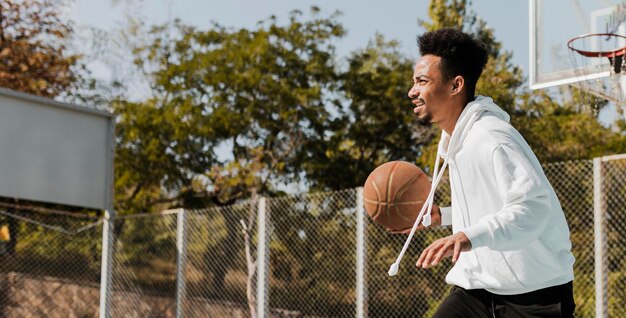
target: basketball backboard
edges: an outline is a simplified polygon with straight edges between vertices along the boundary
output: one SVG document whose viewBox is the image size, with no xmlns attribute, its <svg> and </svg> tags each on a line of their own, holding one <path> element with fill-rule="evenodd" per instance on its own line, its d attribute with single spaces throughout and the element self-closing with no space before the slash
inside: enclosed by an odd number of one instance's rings
<svg viewBox="0 0 626 318">
<path fill-rule="evenodd" d="M 112 204 L 114 118 L 113 114 L 0 88 L 0 197 L 22 199 L 31 201 L 105 210 L 111 210 Z"/>
<path fill-rule="evenodd" d="M 606 82 L 610 80 L 617 83 L 618 98 L 611 101 L 623 102 L 622 90 L 626 87 L 618 88 L 626 84 L 626 76 L 619 73 L 616 81 L 615 71 L 611 69 L 611 63 L 608 58 L 590 57 L 580 56 L 568 48 L 568 42 L 577 37 L 587 34 L 610 33 L 626 36 L 626 0 L 529 0 L 530 38 L 530 57 L 529 84 L 531 89 L 545 88 L 569 84 L 576 85 L 581 85 L 587 82 L 600 82 L 594 86 L 598 91 L 596 95 L 606 94 L 611 95 L 616 88 Z M 614 50 L 616 45 L 620 47 L 626 47 L 626 38 L 615 37 L 613 43 L 608 44 L 604 37 L 590 37 L 584 39 L 586 48 L 595 51 Z"/>
</svg>

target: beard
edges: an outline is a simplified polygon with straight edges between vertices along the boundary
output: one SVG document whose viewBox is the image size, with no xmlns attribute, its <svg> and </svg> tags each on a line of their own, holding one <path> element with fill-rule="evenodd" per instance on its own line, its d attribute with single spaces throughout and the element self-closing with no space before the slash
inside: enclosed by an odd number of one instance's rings
<svg viewBox="0 0 626 318">
<path fill-rule="evenodd" d="M 417 123 L 423 126 L 425 126 L 430 127 L 432 124 L 432 116 L 428 113 L 423 117 L 417 117 Z"/>
<path fill-rule="evenodd" d="M 420 117 L 420 113 L 416 114 L 415 115 L 417 119 L 417 123 L 423 126 L 427 126 L 427 127 L 431 126 L 432 122 L 432 115 L 428 112 L 425 110 L 424 109 L 425 113 L 423 117 Z M 425 104 L 424 100 L 419 99 L 423 106 Z"/>
</svg>

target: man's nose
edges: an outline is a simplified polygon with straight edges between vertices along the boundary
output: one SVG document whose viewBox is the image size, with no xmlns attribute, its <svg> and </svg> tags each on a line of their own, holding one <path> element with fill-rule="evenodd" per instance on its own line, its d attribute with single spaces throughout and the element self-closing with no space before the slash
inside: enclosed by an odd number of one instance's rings
<svg viewBox="0 0 626 318">
<path fill-rule="evenodd" d="M 415 87 L 417 86 L 412 86 L 408 93 L 408 95 L 409 99 L 413 99 L 419 96 L 419 90 Z"/>
</svg>

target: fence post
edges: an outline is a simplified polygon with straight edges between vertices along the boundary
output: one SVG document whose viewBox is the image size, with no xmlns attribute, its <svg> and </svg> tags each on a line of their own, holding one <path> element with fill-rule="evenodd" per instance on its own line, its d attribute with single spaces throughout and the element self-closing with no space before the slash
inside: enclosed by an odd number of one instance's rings
<svg viewBox="0 0 626 318">
<path fill-rule="evenodd" d="M 114 243 L 114 224 L 116 213 L 114 206 L 114 166 L 113 161 L 115 150 L 115 117 L 109 121 L 109 130 L 107 143 L 109 148 L 106 158 L 107 165 L 106 166 L 107 171 L 106 176 L 105 194 L 106 202 L 104 212 L 101 259 L 101 269 L 99 315 L 100 318 L 110 318 L 111 314 L 111 297 Z"/>
<path fill-rule="evenodd" d="M 176 237 L 177 253 L 176 282 L 176 317 L 180 318 L 184 316 L 184 310 L 183 303 L 185 299 L 185 288 L 186 290 L 185 272 L 187 253 L 187 212 L 182 208 L 177 211 L 177 233 Z"/>
<path fill-rule="evenodd" d="M 99 318 L 109 318 L 111 314 L 110 306 L 111 290 L 113 255 L 113 240 L 114 232 L 113 219 L 114 213 L 105 209 L 104 214 L 103 229 L 102 244 L 101 267 L 100 301 L 99 308 Z"/>
<path fill-rule="evenodd" d="M 268 295 L 269 283 L 269 233 L 267 224 L 269 214 L 266 210 L 266 201 L 265 197 L 259 197 L 258 204 L 258 231 L 257 254 L 257 291 L 256 295 L 257 307 L 257 318 L 262 318 L 269 317 L 269 299 Z"/>
<path fill-rule="evenodd" d="M 367 293 L 367 284 L 365 279 L 366 253 L 366 238 L 365 217 L 363 199 L 363 188 L 359 186 L 356 190 L 356 225 L 357 223 L 356 232 L 356 318 L 363 318 L 368 316 Z"/>
<path fill-rule="evenodd" d="M 593 158 L 594 190 L 594 237 L 595 281 L 595 307 L 596 317 L 601 318 L 608 317 L 607 286 L 607 275 L 606 266 L 607 262 L 605 222 L 603 207 L 604 198 L 603 197 L 602 158 Z"/>
</svg>

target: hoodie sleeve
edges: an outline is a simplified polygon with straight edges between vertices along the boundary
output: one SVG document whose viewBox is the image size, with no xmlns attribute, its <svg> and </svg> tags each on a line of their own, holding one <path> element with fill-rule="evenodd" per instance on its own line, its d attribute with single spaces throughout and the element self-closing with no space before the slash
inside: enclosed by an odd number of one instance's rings
<svg viewBox="0 0 626 318">
<path fill-rule="evenodd" d="M 440 212 L 441 216 L 441 226 L 448 226 L 452 225 L 451 207 L 439 207 Z"/>
<path fill-rule="evenodd" d="M 472 249 L 479 247 L 486 246 L 494 250 L 505 251 L 519 248 L 538 238 L 546 226 L 550 218 L 551 204 L 549 198 L 549 189 L 546 178 L 538 171 L 520 148 L 515 145 L 503 144 L 495 149 L 492 157 L 496 181 L 500 198 L 503 203 L 502 209 L 496 213 L 486 215 L 477 223 L 463 230 L 472 243 Z"/>
</svg>

